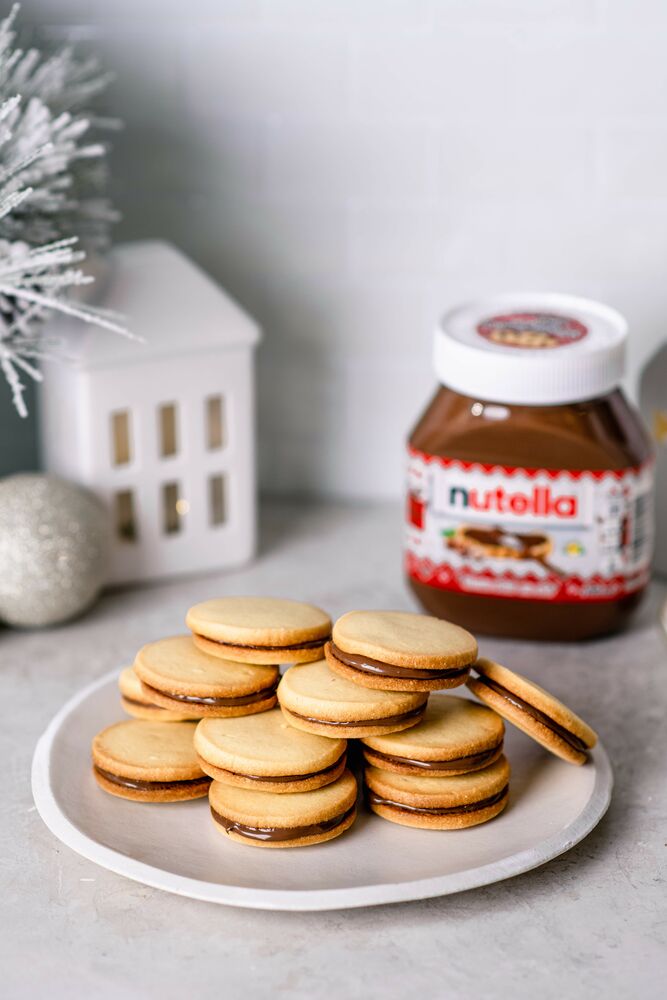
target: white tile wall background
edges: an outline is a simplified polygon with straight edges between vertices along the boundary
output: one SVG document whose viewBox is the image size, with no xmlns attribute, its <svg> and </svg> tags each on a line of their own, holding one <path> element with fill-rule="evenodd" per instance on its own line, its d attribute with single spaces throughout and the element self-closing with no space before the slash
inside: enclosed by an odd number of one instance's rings
<svg viewBox="0 0 667 1000">
<path fill-rule="evenodd" d="M 259 356 L 260 447 L 262 484 L 267 491 L 393 497 L 401 490 L 403 438 L 431 390 L 430 332 L 441 310 L 474 294 L 521 288 L 566 290 L 601 297 L 623 310 L 632 322 L 631 381 L 667 333 L 667 2 L 661 0 L 115 0 L 25 0 L 24 15 L 58 39 L 68 32 L 97 47 L 117 77 L 109 106 L 127 121 L 114 153 L 116 198 L 125 215 L 118 237 L 161 236 L 173 240 L 225 285 L 262 322 L 267 336 Z"/>
</svg>

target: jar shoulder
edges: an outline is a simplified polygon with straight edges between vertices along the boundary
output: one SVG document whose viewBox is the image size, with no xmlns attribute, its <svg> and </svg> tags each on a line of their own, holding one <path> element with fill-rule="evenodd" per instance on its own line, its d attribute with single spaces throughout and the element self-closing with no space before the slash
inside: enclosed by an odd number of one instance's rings
<svg viewBox="0 0 667 1000">
<path fill-rule="evenodd" d="M 491 405 L 440 386 L 413 430 L 409 439 L 411 447 L 429 454 L 489 464 L 576 470 L 617 469 L 640 464 L 650 458 L 653 449 L 639 415 L 618 389 L 598 399 L 564 405 L 539 407 Z"/>
</svg>

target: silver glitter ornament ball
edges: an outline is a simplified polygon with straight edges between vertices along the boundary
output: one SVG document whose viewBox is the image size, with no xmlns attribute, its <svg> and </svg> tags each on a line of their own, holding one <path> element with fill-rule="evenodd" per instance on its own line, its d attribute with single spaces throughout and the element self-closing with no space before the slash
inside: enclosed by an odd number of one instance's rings
<svg viewBox="0 0 667 1000">
<path fill-rule="evenodd" d="M 50 475 L 22 474 L 0 480 L 0 619 L 8 624 L 21 627 L 34 627 L 54 625 L 68 620 L 84 611 L 95 600 L 104 581 L 107 563 L 108 519 L 103 507 L 91 493 L 74 484 Z"/>
</svg>

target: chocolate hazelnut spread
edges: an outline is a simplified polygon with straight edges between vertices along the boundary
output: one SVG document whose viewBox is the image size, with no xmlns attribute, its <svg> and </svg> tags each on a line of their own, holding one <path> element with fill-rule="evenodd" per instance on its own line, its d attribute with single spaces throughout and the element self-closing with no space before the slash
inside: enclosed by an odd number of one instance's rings
<svg viewBox="0 0 667 1000">
<path fill-rule="evenodd" d="M 278 651 L 295 651 L 313 649 L 323 646 L 330 637 L 328 635 L 320 638 L 282 646 L 274 645 L 255 645 L 233 642 L 228 642 L 201 635 L 199 637 L 209 642 L 214 642 L 223 646 L 229 646 L 234 648 L 267 651 L 269 652 Z"/>
<path fill-rule="evenodd" d="M 459 771 L 463 767 L 469 766 L 471 770 L 479 768 L 496 759 L 503 747 L 503 740 L 494 747 L 476 754 L 445 760 L 421 760 L 394 755 L 379 751 L 364 745 L 363 753 L 369 762 L 374 764 L 376 760 L 426 770 L 443 771 Z"/>
<path fill-rule="evenodd" d="M 450 807 L 440 807 L 430 808 L 413 806 L 388 799 L 369 789 L 367 793 L 367 798 L 370 805 L 381 805 L 406 812 L 433 816 L 462 815 L 481 810 L 489 807 L 498 803 L 508 794 L 509 787 L 507 784 L 502 790 L 495 794 L 479 801 Z"/>
<path fill-rule="evenodd" d="M 276 693 L 278 681 L 268 687 L 247 695 L 235 697 L 201 696 L 184 695 L 155 688 L 142 681 L 143 686 L 149 692 L 154 692 L 161 696 L 181 703 L 217 707 L 232 707 L 250 704 L 264 700 Z"/>
<path fill-rule="evenodd" d="M 94 770 L 107 780 L 114 784 L 131 789 L 142 790 L 164 790 L 210 784 L 211 780 L 208 776 L 204 775 L 193 779 L 189 779 L 169 781 L 149 781 L 141 779 L 131 779 L 126 777 L 120 776 L 94 765 Z"/>
<path fill-rule="evenodd" d="M 207 761 L 202 762 L 206 765 L 210 766 L 221 774 L 227 774 L 253 781 L 272 783 L 278 784 L 283 783 L 303 780 L 325 775 L 333 772 L 346 763 L 346 750 L 333 764 L 314 772 L 298 774 L 289 774 L 273 776 L 247 774 L 240 772 L 234 772 L 221 768 L 216 765 L 208 765 Z"/>
<path fill-rule="evenodd" d="M 402 713 L 380 718 L 374 718 L 356 721 L 335 721 L 306 716 L 295 712 L 290 709 L 282 709 L 289 716 L 291 715 L 309 722 L 324 726 L 351 728 L 363 728 L 376 725 L 385 725 L 397 723 L 421 717 L 426 707 L 426 701 L 416 708 Z"/>
<path fill-rule="evenodd" d="M 249 839 L 275 842 L 297 840 L 328 832 L 345 822 L 355 811 L 356 804 L 353 804 L 347 811 L 330 819 L 325 820 L 312 824 L 290 827 L 253 827 L 224 816 L 211 807 L 211 811 L 214 821 L 220 825 L 228 832 L 234 832 Z"/>
<path fill-rule="evenodd" d="M 363 673 L 402 679 L 423 679 L 427 680 L 442 679 L 449 679 L 453 677 L 463 677 L 467 675 L 470 667 L 459 667 L 436 670 L 398 666 L 374 659 L 370 657 L 344 652 L 331 641 L 329 648 L 332 655 L 346 665 Z"/>
<path fill-rule="evenodd" d="M 559 736 L 574 749 L 580 752 L 587 752 L 590 748 L 586 742 L 546 714 L 500 684 L 485 675 L 475 675 L 475 681 L 485 685 L 500 695 L 513 705 L 534 719 L 540 722 Z"/>
<path fill-rule="evenodd" d="M 653 532 L 651 446 L 639 418 L 618 386 L 623 375 L 626 326 L 621 316 L 596 302 L 556 295 L 517 295 L 472 304 L 447 314 L 436 334 L 435 363 L 441 386 L 409 437 L 406 569 L 409 585 L 427 611 L 477 632 L 536 639 L 578 640 L 614 631 L 623 625 L 640 600 L 648 582 Z"/>
</svg>

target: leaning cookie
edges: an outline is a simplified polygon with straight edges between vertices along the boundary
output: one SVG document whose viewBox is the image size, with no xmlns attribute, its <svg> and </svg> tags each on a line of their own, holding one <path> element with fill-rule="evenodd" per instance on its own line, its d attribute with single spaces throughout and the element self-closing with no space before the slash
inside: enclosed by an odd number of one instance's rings
<svg viewBox="0 0 667 1000">
<path fill-rule="evenodd" d="M 382 690 L 425 692 L 454 687 L 463 684 L 477 655 L 477 644 L 473 636 L 463 628 L 433 617 L 409 612 L 377 611 L 352 611 L 339 618 L 333 627 L 332 640 L 325 648 L 326 659 L 332 669 L 342 676 L 362 686 Z"/>
<path fill-rule="evenodd" d="M 473 668 L 478 676 L 471 677 L 467 683 L 470 690 L 483 702 L 556 755 L 573 764 L 583 765 L 588 760 L 588 751 L 594 747 L 597 741 L 597 733 L 559 700 L 536 684 L 491 660 L 480 658 Z"/>
<path fill-rule="evenodd" d="M 426 777 L 398 774 L 370 767 L 365 770 L 366 798 L 371 810 L 383 818 L 400 825 L 437 830 L 461 829 L 481 824 L 497 816 L 508 803 L 510 769 L 505 756 L 501 758 L 483 770 L 456 776 Z"/>
<path fill-rule="evenodd" d="M 345 771 L 335 782 L 311 791 L 276 795 L 270 792 L 250 790 L 215 781 L 211 784 L 209 799 L 212 817 L 217 829 L 231 839 L 250 846 L 277 848 L 302 847 L 330 840 L 342 834 L 353 824 L 356 814 L 357 784 L 350 771 Z"/>
<path fill-rule="evenodd" d="M 138 720 L 128 720 L 110 726 L 96 735 L 92 743 L 93 774 L 100 787 L 114 796 L 142 802 L 172 802 L 202 797 L 207 794 L 211 779 L 202 771 L 194 752 L 193 739 L 196 722 L 150 722 Z"/>
<path fill-rule="evenodd" d="M 224 717 L 248 715 L 269 710 L 276 705 L 276 690 L 279 679 L 278 667 L 233 662 L 211 656 L 197 648 L 189 634 L 159 640 L 143 647 L 136 656 L 134 668 L 146 697 L 157 704 L 172 711 L 185 709 L 198 717 Z"/>
<path fill-rule="evenodd" d="M 331 619 L 324 611 L 312 605 L 292 600 L 255 597 L 226 597 L 206 601 L 192 607 L 187 613 L 186 624 L 192 631 L 195 642 L 200 649 L 212 655 L 243 662 L 263 664 L 309 662 L 321 659 L 324 644 L 331 636 Z"/>
<path fill-rule="evenodd" d="M 283 676 L 278 689 L 278 697 L 281 708 L 290 725 L 302 730 L 325 736 L 357 738 L 402 730 L 417 724 L 422 719 L 428 696 L 422 693 L 380 691 L 362 687 L 331 671 L 325 660 L 315 663 L 292 666 Z"/>
<path fill-rule="evenodd" d="M 365 737 L 362 742 L 364 757 L 368 763 L 380 769 L 402 774 L 432 777 L 463 774 L 485 768 L 500 757 L 503 747 L 504 725 L 500 716 L 493 711 L 471 700 L 444 694 L 432 694 L 429 699 L 422 721 L 415 726 L 402 732 L 381 736 Z"/>
<path fill-rule="evenodd" d="M 150 701 L 137 675 L 132 667 L 127 667 L 122 670 L 118 680 L 122 707 L 126 713 L 137 719 L 161 721 L 179 721 L 198 720 L 202 716 L 195 709 L 188 711 L 185 707 L 181 710 L 172 710 L 165 708 Z"/>
<path fill-rule="evenodd" d="M 215 780 L 241 787 L 278 793 L 305 792 L 327 785 L 338 779 L 345 769 L 347 743 L 343 738 L 332 739 L 299 730 L 290 725 L 279 708 L 256 715 L 226 719 L 205 719 L 197 726 L 193 743 L 202 769 Z"/>
</svg>

